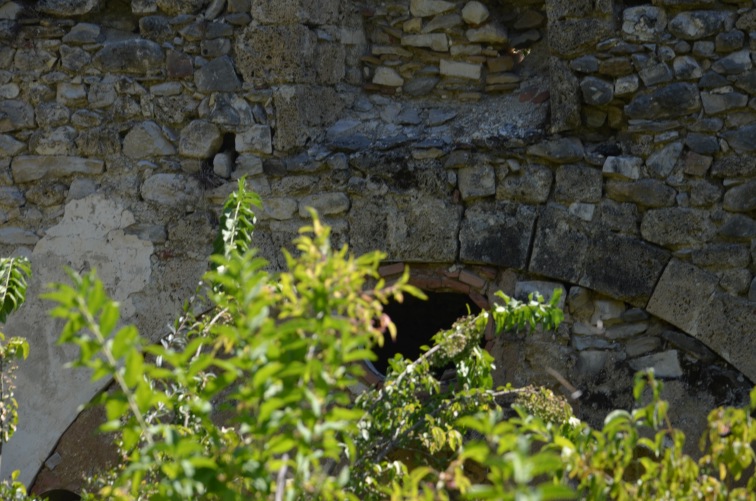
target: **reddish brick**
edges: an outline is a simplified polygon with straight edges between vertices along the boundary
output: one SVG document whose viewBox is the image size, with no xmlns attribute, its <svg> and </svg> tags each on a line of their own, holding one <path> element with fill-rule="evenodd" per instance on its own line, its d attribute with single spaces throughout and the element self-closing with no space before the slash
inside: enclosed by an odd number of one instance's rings
<svg viewBox="0 0 756 501">
<path fill-rule="evenodd" d="M 435 277 L 411 276 L 410 280 L 410 284 L 415 286 L 421 289 L 428 290 L 435 290 L 440 288 L 442 284 L 441 278 Z"/>
<path fill-rule="evenodd" d="M 470 286 L 461 282 L 460 281 L 445 277 L 444 276 L 441 280 L 442 287 L 454 290 L 455 291 L 467 294 L 469 294 L 470 290 Z"/>
<path fill-rule="evenodd" d="M 470 297 L 477 306 L 482 309 L 488 309 L 489 305 L 488 301 L 485 296 L 473 290 L 471 290 L 469 294 Z"/>
<path fill-rule="evenodd" d="M 394 263 L 381 266 L 378 270 L 380 276 L 384 277 L 401 274 L 404 270 L 405 264 L 401 262 L 396 262 L 398 263 Z"/>
<path fill-rule="evenodd" d="M 496 278 L 498 271 L 496 268 L 488 266 L 476 266 L 474 269 L 477 274 L 489 280 L 493 280 Z"/>
<path fill-rule="evenodd" d="M 467 270 L 462 270 L 459 275 L 459 280 L 477 289 L 481 289 L 486 285 L 486 281 L 480 277 L 478 275 Z"/>
<path fill-rule="evenodd" d="M 550 95 L 549 91 L 543 91 L 537 95 L 533 98 L 532 103 L 536 104 L 540 104 L 550 99 Z"/>
<path fill-rule="evenodd" d="M 461 272 L 457 269 L 452 270 L 448 269 L 447 269 L 443 271 L 443 273 L 446 277 L 453 278 L 458 278 Z"/>
</svg>

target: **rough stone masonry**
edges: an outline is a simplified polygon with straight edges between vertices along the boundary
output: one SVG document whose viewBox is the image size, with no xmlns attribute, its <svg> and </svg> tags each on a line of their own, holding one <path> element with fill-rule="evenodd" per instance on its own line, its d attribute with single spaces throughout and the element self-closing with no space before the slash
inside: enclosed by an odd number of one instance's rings
<svg viewBox="0 0 756 501">
<path fill-rule="evenodd" d="M 283 264 L 278 250 L 289 243 L 313 206 L 333 228 L 335 244 L 348 243 L 357 252 L 383 248 L 393 263 L 410 263 L 431 285 L 491 297 L 495 289 L 518 295 L 564 289 L 567 320 L 559 332 L 494 340 L 498 382 L 532 382 L 559 387 L 544 368 L 557 370 L 585 392 L 575 406 L 588 420 L 610 407 L 631 405 L 625 391 L 633 371 L 652 366 L 663 379 L 686 429 L 697 430 L 709 406 L 739 402 L 756 376 L 756 117 L 756 11 L 751 0 L 657 0 L 647 5 L 624 5 L 619 0 L 473 1 L 413 0 L 41 0 L 35 3 L 3 0 L 0 11 L 0 252 L 31 256 L 35 273 L 27 306 L 5 326 L 8 334 L 28 337 L 32 355 L 19 371 L 20 432 L 3 450 L 3 477 L 18 467 L 29 484 L 51 453 L 58 459 L 42 469 L 37 483 L 62 488 L 88 466 L 57 441 L 96 391 L 85 374 L 62 368 L 72 355 L 54 344 L 56 331 L 37 295 L 46 281 L 63 279 L 62 266 L 99 270 L 109 290 L 124 306 L 124 318 L 157 340 L 204 270 L 221 203 L 241 176 L 264 198 L 256 240 L 274 270 Z"/>
</svg>

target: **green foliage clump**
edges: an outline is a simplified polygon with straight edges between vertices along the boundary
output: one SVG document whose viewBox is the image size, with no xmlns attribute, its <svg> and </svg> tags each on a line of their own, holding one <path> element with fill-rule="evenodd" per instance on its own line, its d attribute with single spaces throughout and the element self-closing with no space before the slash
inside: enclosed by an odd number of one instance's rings
<svg viewBox="0 0 756 501">
<path fill-rule="evenodd" d="M 636 409 L 610 412 L 600 430 L 575 419 L 566 400 L 543 388 L 493 388 L 493 358 L 479 345 L 489 323 L 497 333 L 521 329 L 554 328 L 562 321 L 558 293 L 547 304 L 539 295 L 520 302 L 499 293 L 500 303 L 477 315 L 466 316 L 436 335 L 419 359 L 392 358 L 385 380 L 378 387 L 364 387 L 362 361 L 375 359 L 372 348 L 397 331 L 381 307 L 389 301 L 423 293 L 408 284 L 408 272 L 389 285 L 377 273 L 384 255 L 377 251 L 360 257 L 330 246 L 330 230 L 315 216 L 295 241 L 296 254 L 285 252 L 287 272 L 266 273 L 265 262 L 250 245 L 258 196 L 246 191 L 243 181 L 224 207 L 220 233 L 202 289 L 185 306 L 170 335 L 157 345 L 148 342 L 133 326 L 120 326 L 118 304 L 108 298 L 94 272 L 82 275 L 71 272 L 71 284 L 55 284 L 46 297 L 56 303 L 52 315 L 65 321 L 60 341 L 79 345 L 80 353 L 73 365 L 91 368 L 94 378 L 113 378 L 119 390 L 101 395 L 108 420 L 103 429 L 117 433 L 124 464 L 93 482 L 88 499 L 144 500 L 262 500 L 485 499 L 508 500 L 589 499 L 755 499 L 754 457 L 756 389 L 751 408 L 713 410 L 702 443 L 706 453 L 698 462 L 682 452 L 685 436 L 668 422 L 667 403 L 660 399 L 661 384 L 648 371 L 635 376 Z M 453 377 L 438 378 L 432 369 L 452 364 Z"/>
</svg>

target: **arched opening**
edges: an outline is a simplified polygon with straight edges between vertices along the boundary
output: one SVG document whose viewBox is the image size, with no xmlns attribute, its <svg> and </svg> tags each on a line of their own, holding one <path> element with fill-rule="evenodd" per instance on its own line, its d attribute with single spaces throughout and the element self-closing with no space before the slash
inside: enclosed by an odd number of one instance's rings
<svg viewBox="0 0 756 501">
<path fill-rule="evenodd" d="M 72 492 L 68 490 L 62 489 L 56 489 L 47 491 L 40 496 L 41 500 L 52 501 L 77 501 L 81 499 L 81 496 Z"/>
<path fill-rule="evenodd" d="M 429 299 L 423 300 L 410 296 L 405 296 L 403 303 L 391 302 L 383 309 L 397 326 L 397 335 L 396 340 L 386 339 L 383 346 L 375 350 L 379 358 L 372 364 L 381 374 L 385 374 L 388 367 L 388 360 L 400 353 L 405 357 L 413 360 L 422 354 L 421 346 L 432 344 L 432 337 L 440 330 L 449 328 L 459 318 L 468 314 L 468 304 L 470 313 L 477 313 L 482 310 L 465 294 L 449 292 L 425 292 Z"/>
</svg>

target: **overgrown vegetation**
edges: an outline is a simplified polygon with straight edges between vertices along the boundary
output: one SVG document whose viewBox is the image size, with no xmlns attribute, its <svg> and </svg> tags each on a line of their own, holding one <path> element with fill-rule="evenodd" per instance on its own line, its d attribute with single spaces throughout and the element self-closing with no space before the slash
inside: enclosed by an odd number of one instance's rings
<svg viewBox="0 0 756 501">
<path fill-rule="evenodd" d="M 667 420 L 667 404 L 660 399 L 661 383 L 650 373 L 638 373 L 632 390 L 639 407 L 610 413 L 600 431 L 577 420 L 565 400 L 540 388 L 493 388 L 493 359 L 479 344 L 488 323 L 493 321 L 496 332 L 555 328 L 562 320 L 555 295 L 548 304 L 538 296 L 522 303 L 499 294 L 500 303 L 488 311 L 461 319 L 434 337 L 432 346 L 415 361 L 394 357 L 382 386 L 361 388 L 362 360 L 373 359 L 372 347 L 396 330 L 381 308 L 388 300 L 423 294 L 408 284 L 408 273 L 389 285 L 379 277 L 380 251 L 354 258 L 346 248 L 332 249 L 328 230 L 315 215 L 296 241 L 297 255 L 285 253 L 288 271 L 272 274 L 264 271 L 265 263 L 250 246 L 257 197 L 240 185 L 225 205 L 211 269 L 194 299 L 187 302 L 170 335 L 159 345 L 150 344 L 133 326 L 120 326 L 118 304 L 108 298 L 94 272 L 81 275 L 71 272 L 71 284 L 55 284 L 46 297 L 55 303 L 53 315 L 66 321 L 60 340 L 81 347 L 74 365 L 91 368 L 94 378 L 114 378 L 118 389 L 100 396 L 108 417 L 104 430 L 116 432 L 124 460 L 119 468 L 92 482 L 89 499 L 218 499 L 330 500 L 353 499 L 756 499 L 753 468 L 756 425 L 749 414 L 756 406 L 756 390 L 752 394 L 752 409 L 717 409 L 709 415 L 709 427 L 702 441 L 706 454 L 698 461 L 682 453 L 685 436 Z M 455 377 L 440 381 L 431 369 L 453 363 Z"/>
</svg>

